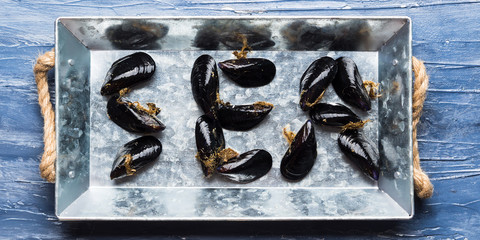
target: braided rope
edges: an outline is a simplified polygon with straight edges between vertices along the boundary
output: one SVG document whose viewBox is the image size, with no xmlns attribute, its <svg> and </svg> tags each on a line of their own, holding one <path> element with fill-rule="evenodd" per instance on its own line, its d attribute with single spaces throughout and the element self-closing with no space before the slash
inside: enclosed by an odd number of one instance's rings
<svg viewBox="0 0 480 240">
<path fill-rule="evenodd" d="M 55 66 L 55 54 L 53 49 L 38 57 L 33 69 L 38 92 L 38 101 L 41 109 L 41 113 L 44 118 L 44 133 L 43 140 L 45 144 L 44 146 L 44 150 L 39 167 L 40 169 L 41 177 L 52 183 L 55 182 L 55 169 L 56 147 L 55 118 L 55 116 L 52 105 L 50 101 L 50 97 L 47 80 L 47 73 Z"/>
<path fill-rule="evenodd" d="M 414 181 L 414 189 L 417 196 L 422 199 L 431 197 L 433 193 L 433 186 L 429 179 L 428 175 L 421 169 L 420 162 L 420 158 L 418 149 L 417 134 L 417 126 L 420 120 L 422 112 L 424 102 L 426 98 L 426 92 L 428 88 L 429 78 L 426 72 L 426 69 L 423 62 L 412 56 L 412 61 L 413 69 L 415 77 L 414 88 L 412 99 L 412 123 L 413 153 L 413 157 L 414 175 L 413 173 Z"/>
</svg>

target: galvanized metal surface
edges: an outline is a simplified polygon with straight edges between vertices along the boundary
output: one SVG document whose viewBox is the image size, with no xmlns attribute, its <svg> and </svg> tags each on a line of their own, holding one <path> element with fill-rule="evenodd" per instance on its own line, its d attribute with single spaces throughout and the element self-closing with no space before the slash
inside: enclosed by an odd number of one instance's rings
<svg viewBox="0 0 480 240">
<path fill-rule="evenodd" d="M 57 169 L 57 217 L 66 220 L 101 219 L 108 220 L 290 220 L 325 219 L 409 219 L 413 213 L 412 163 L 411 154 L 411 26 L 408 18 L 355 18 L 307 17 L 291 19 L 277 18 L 212 18 L 182 18 L 62 18 L 57 21 L 56 69 L 58 154 Z M 221 97 L 236 104 L 243 104 L 264 100 L 274 103 L 277 107 L 260 126 L 246 133 L 226 131 L 226 144 L 242 152 L 255 148 L 264 148 L 274 156 L 274 165 L 268 175 L 253 183 L 245 185 L 231 183 L 220 179 L 207 180 L 202 177 L 199 164 L 195 159 L 194 122 L 201 113 L 191 96 L 189 77 L 193 61 L 202 54 L 209 53 L 219 61 L 232 58 L 230 46 L 224 44 L 207 51 L 195 48 L 196 34 L 202 29 L 219 29 L 224 33 L 239 31 L 270 32 L 276 46 L 260 51 L 254 51 L 250 56 L 267 58 L 276 63 L 278 71 L 275 80 L 267 86 L 253 89 L 238 88 L 221 74 Z M 338 150 L 336 139 L 339 131 L 316 127 L 319 156 L 311 174 L 301 182 L 291 183 L 283 180 L 279 172 L 280 160 L 288 146 L 282 139 L 281 128 L 289 123 L 297 130 L 309 116 L 298 108 L 298 79 L 311 62 L 324 55 L 335 57 L 348 56 L 355 60 L 364 78 L 380 83 L 385 94 L 373 103 L 373 110 L 367 114 L 357 111 L 362 117 L 374 120 L 363 131 L 379 148 L 382 161 L 382 171 L 378 185 L 364 176 Z M 140 48 L 153 56 L 158 67 L 153 81 L 133 91 L 130 98 L 157 103 L 163 109 L 160 116 L 169 128 L 158 135 L 164 146 L 164 150 L 159 160 L 147 170 L 135 177 L 120 181 L 110 181 L 108 175 L 113 158 L 119 146 L 139 135 L 127 133 L 111 122 L 106 115 L 106 98 L 98 94 L 106 72 L 116 59 L 138 50 L 133 48 Z M 141 25 L 151 33 L 168 32 L 165 36 L 141 46 L 119 43 L 119 39 L 111 36 L 113 28 Z M 321 29 L 325 32 L 319 38 L 327 38 L 325 42 L 309 44 L 290 38 L 303 28 L 289 28 L 293 25 Z M 325 102 L 341 102 L 331 87 L 325 95 Z"/>
</svg>

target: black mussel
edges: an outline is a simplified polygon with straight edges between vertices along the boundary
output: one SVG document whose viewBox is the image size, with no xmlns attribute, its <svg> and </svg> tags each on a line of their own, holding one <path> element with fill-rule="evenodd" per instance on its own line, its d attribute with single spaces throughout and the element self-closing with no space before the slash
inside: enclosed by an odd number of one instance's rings
<svg viewBox="0 0 480 240">
<path fill-rule="evenodd" d="M 198 151 L 196 157 L 201 163 L 202 169 L 205 177 L 209 177 L 213 174 L 221 159 L 218 154 L 225 148 L 225 142 L 224 138 L 223 131 L 217 119 L 210 115 L 203 115 L 198 118 L 196 122 L 195 135 L 197 150 Z"/>
<path fill-rule="evenodd" d="M 354 123 L 362 121 L 356 114 L 347 107 L 341 104 L 337 103 L 333 104 L 323 103 L 318 103 L 309 111 L 310 117 L 313 123 L 320 125 L 335 126 L 340 126 L 338 127 L 344 126 L 349 123 Z"/>
<path fill-rule="evenodd" d="M 249 47 L 254 50 L 263 50 L 271 47 L 275 45 L 275 42 L 271 38 L 271 33 L 264 34 L 256 32 L 250 31 L 252 32 L 227 32 L 220 35 L 220 41 L 230 49 L 241 49 L 244 45 L 243 39 L 246 39 Z"/>
<path fill-rule="evenodd" d="M 119 92 L 121 89 L 126 88 L 151 79 L 151 78 L 155 71 L 155 62 L 151 56 L 143 52 L 139 52 L 126 56 L 114 62 L 109 70 L 106 75 L 104 83 L 101 89 L 101 94 L 105 96 L 106 95 L 110 95 Z"/>
<path fill-rule="evenodd" d="M 322 98 L 325 91 L 329 85 L 333 80 L 337 71 L 336 61 L 329 57 L 322 57 L 322 58 L 315 60 L 307 69 L 302 76 L 300 82 L 300 102 L 299 102 L 301 109 L 305 111 L 309 109 L 317 103 Z"/>
<path fill-rule="evenodd" d="M 232 181 L 242 183 L 248 183 L 253 181 L 263 176 L 268 173 L 272 166 L 272 157 L 267 151 L 259 149 L 255 149 L 241 154 L 229 160 L 225 163 L 220 165 L 217 169 L 217 173 L 227 178 Z"/>
<path fill-rule="evenodd" d="M 125 98 L 114 95 L 109 100 L 107 104 L 107 113 L 110 119 L 119 126 L 125 130 L 130 132 L 143 133 L 151 133 L 161 131 L 167 127 L 155 116 L 161 111 L 152 103 L 147 103 L 148 109 L 144 108 L 137 102 L 132 103 Z"/>
<path fill-rule="evenodd" d="M 366 139 L 364 137 L 358 130 L 351 129 L 341 132 L 338 138 L 338 144 L 342 152 L 364 172 L 368 176 L 374 180 L 378 180 L 379 176 L 379 157 L 378 150 L 374 147 L 372 143 Z"/>
<path fill-rule="evenodd" d="M 238 84 L 243 87 L 253 87 L 264 86 L 272 81 L 276 73 L 276 68 L 274 63 L 267 59 L 261 58 L 243 58 L 239 59 L 234 59 L 221 62 L 219 64 L 220 69 L 232 80 Z"/>
<path fill-rule="evenodd" d="M 338 67 L 337 74 L 332 84 L 338 96 L 345 102 L 361 109 L 361 110 L 368 111 L 371 109 L 371 103 L 370 98 L 368 92 L 364 86 L 362 78 L 355 63 L 352 59 L 345 57 L 341 57 L 336 60 Z"/>
<path fill-rule="evenodd" d="M 255 102 L 254 104 L 248 105 L 232 105 L 228 103 L 224 104 L 219 104 L 218 113 L 218 118 L 222 127 L 226 129 L 233 130 L 241 131 L 248 130 L 252 128 L 261 122 L 269 113 L 273 108 L 273 104 L 265 102 Z"/>
<path fill-rule="evenodd" d="M 158 139 L 152 136 L 143 136 L 127 143 L 119 150 L 115 158 L 110 175 L 110 178 L 113 179 L 126 176 L 130 176 L 136 173 L 140 169 L 147 164 L 154 161 L 161 154 L 162 150 L 162 145 Z"/>
<path fill-rule="evenodd" d="M 217 96 L 219 92 L 219 81 L 216 63 L 214 59 L 209 55 L 202 55 L 198 57 L 194 63 L 193 68 L 191 74 L 191 84 L 193 96 L 197 103 L 205 113 L 212 111 L 216 111 L 218 105 L 217 100 Z"/>
<path fill-rule="evenodd" d="M 300 180 L 306 176 L 312 168 L 316 159 L 317 155 L 317 144 L 313 125 L 309 119 L 302 127 L 295 136 L 283 158 L 281 162 L 280 169 L 282 175 L 287 179 L 295 181 Z"/>
<path fill-rule="evenodd" d="M 143 49 L 159 49 L 160 47 L 157 41 L 162 38 L 167 34 L 169 29 L 168 26 L 158 23 L 151 23 L 139 21 L 133 21 L 128 23 L 119 25 L 115 25 L 107 29 L 106 32 L 107 39 L 111 42 L 113 46 L 119 49 L 134 49 L 138 50 Z"/>
</svg>

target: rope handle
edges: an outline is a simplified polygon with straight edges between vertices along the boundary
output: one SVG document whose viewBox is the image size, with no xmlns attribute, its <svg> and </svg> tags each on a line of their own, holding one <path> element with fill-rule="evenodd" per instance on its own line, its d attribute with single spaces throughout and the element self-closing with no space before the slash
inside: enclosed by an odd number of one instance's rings
<svg viewBox="0 0 480 240">
<path fill-rule="evenodd" d="M 44 120 L 44 135 L 43 139 L 45 144 L 43 154 L 41 159 L 40 168 L 41 177 L 45 179 L 49 182 L 55 182 L 56 135 L 55 130 L 55 117 L 50 98 L 47 81 L 47 73 L 55 66 L 55 54 L 53 49 L 38 57 L 37 61 L 34 67 L 34 73 L 38 91 L 38 100 Z M 417 126 L 419 122 L 426 96 L 426 92 L 428 88 L 429 78 L 426 72 L 426 68 L 423 62 L 412 56 L 412 64 L 415 77 L 413 97 L 412 98 L 412 107 L 413 143 L 414 187 L 416 195 L 420 198 L 430 198 L 433 193 L 433 186 L 428 177 L 423 171 L 420 166 L 420 159 L 418 150 L 417 133 Z"/>
<path fill-rule="evenodd" d="M 412 69 L 414 73 L 415 78 L 413 94 L 412 99 L 412 129 L 413 151 L 413 162 L 414 170 L 413 168 L 414 189 L 417 196 L 422 199 L 429 198 L 433 195 L 433 185 L 430 181 L 428 176 L 422 169 L 420 165 L 420 158 L 418 149 L 417 134 L 417 126 L 420 120 L 424 104 L 429 83 L 429 78 L 427 74 L 425 65 L 424 65 L 423 61 L 419 60 L 415 57 L 412 57 Z"/>
<path fill-rule="evenodd" d="M 55 54 L 54 49 L 51 50 L 38 57 L 33 69 L 38 92 L 38 100 L 40 107 L 42 116 L 44 117 L 44 133 L 43 140 L 45 144 L 44 147 L 44 151 L 39 165 L 41 177 L 52 183 L 55 182 L 56 139 L 55 124 L 55 116 L 52 105 L 50 101 L 50 97 L 47 80 L 47 74 L 55 65 Z"/>
</svg>

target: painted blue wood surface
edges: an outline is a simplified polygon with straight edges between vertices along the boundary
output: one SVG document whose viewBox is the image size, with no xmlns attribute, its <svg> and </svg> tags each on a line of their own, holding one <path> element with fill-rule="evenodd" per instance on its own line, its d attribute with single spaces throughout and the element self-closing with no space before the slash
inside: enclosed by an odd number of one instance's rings
<svg viewBox="0 0 480 240">
<path fill-rule="evenodd" d="M 165 237 L 175 239 L 184 237 L 195 239 L 206 236 L 214 238 L 261 236 L 275 240 L 280 236 L 287 238 L 371 238 L 478 239 L 480 235 L 480 23 L 480 1 L 474 1 L 359 1 L 349 0 L 334 2 L 272 0 L 254 1 L 249 0 L 233 1 L 208 0 L 196 1 L 138 1 L 123 2 L 105 1 L 98 3 L 94 1 L 10 1 L 0 0 L 0 239 L 25 238 L 49 238 L 60 239 L 93 237 L 112 238 L 125 238 L 141 236 L 149 238 Z M 430 199 L 416 202 L 414 219 L 407 221 L 355 222 L 206 222 L 200 223 L 166 222 L 58 222 L 54 214 L 54 185 L 45 182 L 39 177 L 38 166 L 43 147 L 42 138 L 42 119 L 37 102 L 36 88 L 32 72 L 33 63 L 38 54 L 51 49 L 54 44 L 54 20 L 60 16 L 138 16 L 189 15 L 321 15 L 326 16 L 351 15 L 410 16 L 413 23 L 413 54 L 419 58 L 425 60 L 430 76 L 430 87 L 422 121 L 419 127 L 419 147 L 424 168 L 429 174 L 435 186 L 435 195 Z"/>
</svg>

